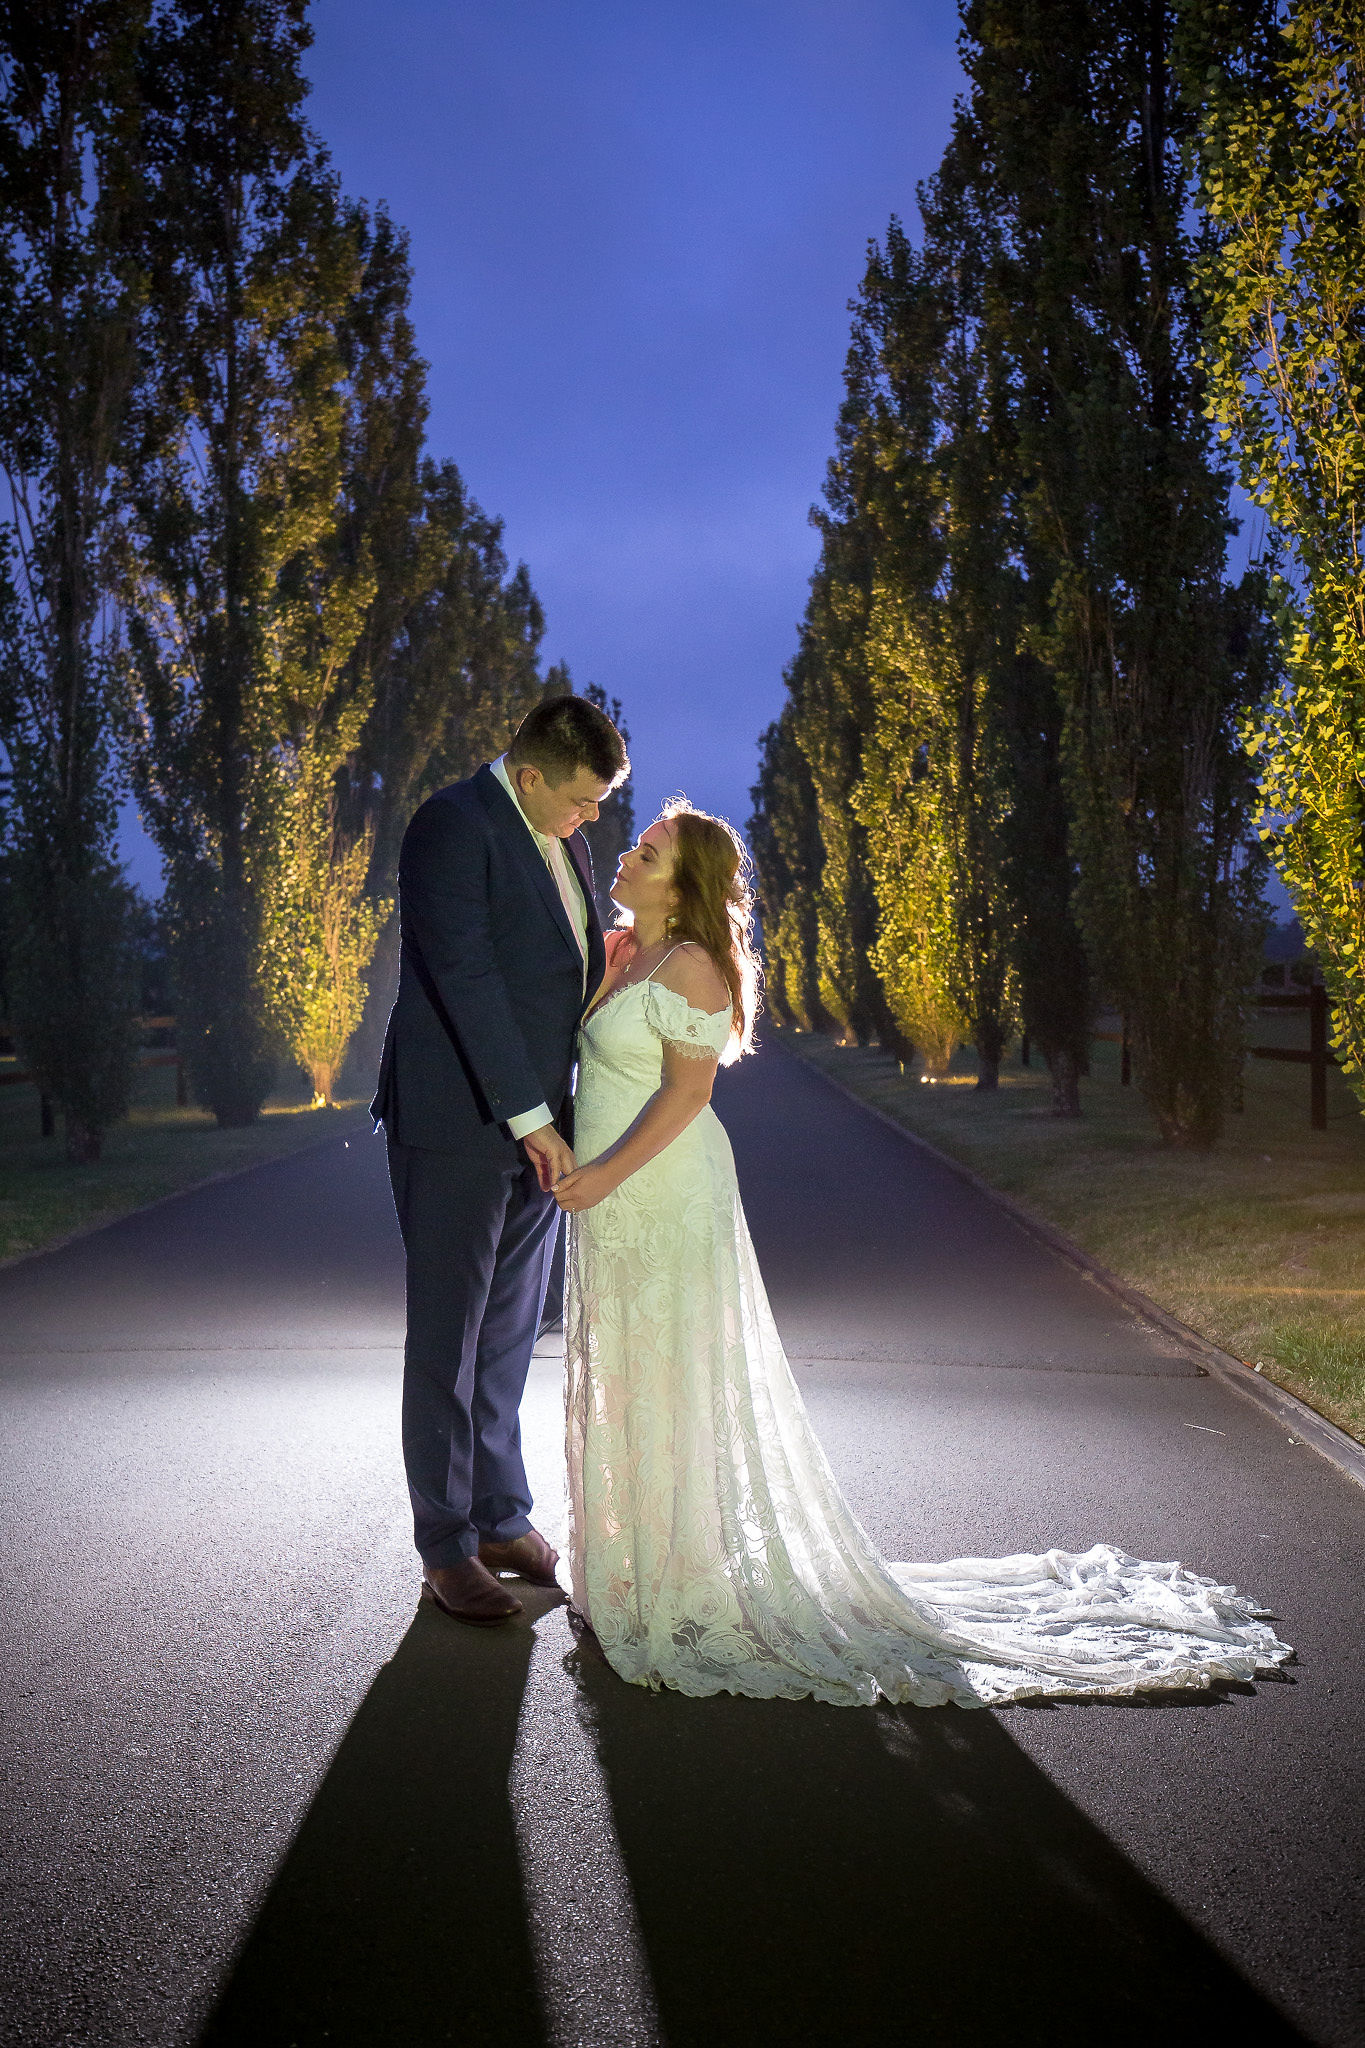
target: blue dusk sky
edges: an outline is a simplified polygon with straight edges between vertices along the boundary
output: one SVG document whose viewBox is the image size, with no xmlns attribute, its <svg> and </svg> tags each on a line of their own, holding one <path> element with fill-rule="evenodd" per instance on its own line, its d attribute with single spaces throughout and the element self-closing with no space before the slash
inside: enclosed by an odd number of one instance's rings
<svg viewBox="0 0 1365 2048">
<path fill-rule="evenodd" d="M 430 450 L 456 459 L 478 501 L 505 520 L 508 557 L 525 560 L 548 616 L 543 656 L 621 698 L 631 733 L 640 823 L 675 789 L 743 823 L 761 729 L 777 714 L 818 540 L 807 520 L 830 454 L 849 325 L 847 302 L 892 211 L 913 216 L 916 184 L 938 165 L 960 83 L 953 0 L 385 0 L 323 0 L 313 10 L 312 115 L 349 193 L 384 204 L 412 236 L 415 332 L 430 367 Z"/>
<path fill-rule="evenodd" d="M 594 681 L 621 700 L 631 737 L 639 824 L 676 790 L 744 825 L 761 729 L 777 715 L 818 542 L 808 518 L 831 452 L 849 327 L 847 303 L 892 212 L 914 217 L 916 185 L 938 166 L 960 84 L 954 0 L 384 0 L 316 0 L 310 111 L 348 193 L 385 206 L 411 236 L 416 337 L 430 368 L 430 452 L 455 459 L 480 504 L 503 519 L 509 560 L 525 560 L 547 615 L 544 661 L 567 660 L 578 689 Z M 156 894 L 159 862 L 130 815 L 124 843 L 135 879 Z"/>
<path fill-rule="evenodd" d="M 938 166 L 960 86 L 955 0 L 384 0 L 315 0 L 310 111 L 348 193 L 385 206 L 411 236 L 416 337 L 430 368 L 430 452 L 455 459 L 483 508 L 503 518 L 509 560 L 525 560 L 547 614 L 544 661 L 566 660 L 579 689 L 594 681 L 623 701 L 641 826 L 675 790 L 744 825 L 761 730 L 777 715 L 819 537 L 808 521 L 832 449 L 853 292 L 893 212 L 915 226 L 917 185 Z M 159 861 L 129 814 L 124 844 L 135 880 L 159 893 Z"/>
</svg>

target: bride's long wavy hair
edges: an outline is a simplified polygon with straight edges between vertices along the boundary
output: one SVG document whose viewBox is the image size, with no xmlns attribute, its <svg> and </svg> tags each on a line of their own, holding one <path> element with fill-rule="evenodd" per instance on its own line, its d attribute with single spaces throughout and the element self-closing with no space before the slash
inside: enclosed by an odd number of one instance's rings
<svg viewBox="0 0 1365 2048">
<path fill-rule="evenodd" d="M 761 967 L 752 942 L 753 902 L 750 859 L 742 841 L 728 822 L 695 809 L 683 798 L 674 798 L 661 813 L 675 828 L 675 863 L 672 878 L 677 900 L 667 925 L 668 937 L 696 942 L 706 950 L 725 981 L 731 1000 L 733 1029 L 721 1064 L 729 1065 L 752 1049 L 754 1030 L 761 1002 Z"/>
</svg>

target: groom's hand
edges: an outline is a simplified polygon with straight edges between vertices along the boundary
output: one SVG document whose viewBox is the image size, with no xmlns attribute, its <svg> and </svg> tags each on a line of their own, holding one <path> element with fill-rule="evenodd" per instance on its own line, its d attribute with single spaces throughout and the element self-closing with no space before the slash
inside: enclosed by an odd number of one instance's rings
<svg viewBox="0 0 1365 2048">
<path fill-rule="evenodd" d="M 545 1125 L 524 1137 L 522 1141 L 528 1157 L 535 1166 L 542 1192 L 550 1193 L 561 1176 L 574 1171 L 576 1163 L 573 1151 L 552 1124 Z"/>
</svg>

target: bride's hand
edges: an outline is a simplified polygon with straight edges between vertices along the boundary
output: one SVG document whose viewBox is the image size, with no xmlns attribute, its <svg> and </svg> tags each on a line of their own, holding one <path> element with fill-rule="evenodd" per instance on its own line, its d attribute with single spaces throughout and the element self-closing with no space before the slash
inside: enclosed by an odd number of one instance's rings
<svg viewBox="0 0 1365 2048">
<path fill-rule="evenodd" d="M 564 1213 L 574 1213 L 594 1207 L 611 1192 L 616 1184 L 608 1169 L 600 1164 L 594 1163 L 578 1167 L 556 1182 L 553 1193 Z"/>
</svg>

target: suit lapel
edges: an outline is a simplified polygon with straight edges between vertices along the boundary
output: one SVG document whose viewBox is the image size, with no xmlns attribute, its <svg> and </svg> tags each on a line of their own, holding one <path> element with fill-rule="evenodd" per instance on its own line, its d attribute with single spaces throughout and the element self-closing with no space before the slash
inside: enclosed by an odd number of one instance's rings
<svg viewBox="0 0 1365 2048">
<path fill-rule="evenodd" d="M 603 933 L 596 906 L 590 858 L 581 834 L 575 833 L 563 843 L 582 890 L 586 910 L 587 930 L 587 954 L 584 1008 L 590 1004 L 605 974 L 605 950 Z"/>
<path fill-rule="evenodd" d="M 474 774 L 475 787 L 514 857 L 520 861 L 528 877 L 532 881 L 561 935 L 578 962 L 583 957 L 554 878 L 518 808 L 486 763 Z M 593 921 L 590 906 L 589 929 Z M 590 891 L 587 898 L 591 907 Z"/>
</svg>

